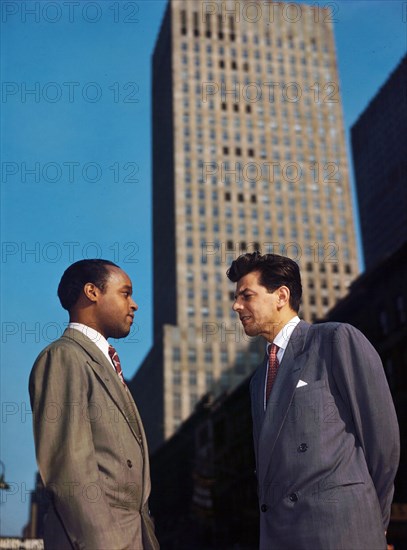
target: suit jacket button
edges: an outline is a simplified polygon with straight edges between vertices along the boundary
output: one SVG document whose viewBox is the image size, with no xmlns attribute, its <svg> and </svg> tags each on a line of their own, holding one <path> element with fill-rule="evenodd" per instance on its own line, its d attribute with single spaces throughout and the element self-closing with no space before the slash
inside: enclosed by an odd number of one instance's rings
<svg viewBox="0 0 407 550">
<path fill-rule="evenodd" d="M 293 493 L 289 495 L 289 500 L 292 502 L 297 502 L 298 500 L 298 495 L 295 493 Z"/>
<path fill-rule="evenodd" d="M 306 452 L 308 448 L 308 445 L 306 443 L 302 443 L 298 446 L 297 451 L 300 452 Z"/>
<path fill-rule="evenodd" d="M 128 467 L 131 468 L 132 468 L 132 463 L 130 459 L 128 459 L 127 462 Z"/>
<path fill-rule="evenodd" d="M 268 506 L 266 504 L 262 504 L 261 506 L 261 510 L 262 512 L 266 512 L 268 510 Z"/>
</svg>

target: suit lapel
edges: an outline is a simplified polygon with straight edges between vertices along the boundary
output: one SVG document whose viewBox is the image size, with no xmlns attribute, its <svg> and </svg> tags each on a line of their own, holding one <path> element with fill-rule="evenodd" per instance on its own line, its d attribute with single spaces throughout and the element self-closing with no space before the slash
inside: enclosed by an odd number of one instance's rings
<svg viewBox="0 0 407 550">
<path fill-rule="evenodd" d="M 63 336 L 74 342 L 82 348 L 89 356 L 91 360 L 89 364 L 96 376 L 117 406 L 131 429 L 134 435 L 141 445 L 143 436 L 140 417 L 130 393 L 126 390 L 117 374 L 103 353 L 88 337 L 77 330 L 67 328 L 64 333 Z"/>
<path fill-rule="evenodd" d="M 262 363 L 258 368 L 255 373 L 252 380 L 252 386 L 251 393 L 252 405 L 253 421 L 255 425 L 255 431 L 259 433 L 264 420 L 265 413 L 264 408 L 264 386 L 266 374 L 268 357 L 266 353 Z"/>
<path fill-rule="evenodd" d="M 266 410 L 260 433 L 258 450 L 259 460 L 259 482 L 263 484 L 277 439 L 281 430 L 296 389 L 302 371 L 308 359 L 309 353 L 304 351 L 304 346 L 308 330 L 311 325 L 301 321 L 294 330 L 291 336 L 276 377 Z M 263 396 L 260 403 L 263 407 Z M 264 389 L 264 377 L 263 379 L 263 391 Z"/>
</svg>

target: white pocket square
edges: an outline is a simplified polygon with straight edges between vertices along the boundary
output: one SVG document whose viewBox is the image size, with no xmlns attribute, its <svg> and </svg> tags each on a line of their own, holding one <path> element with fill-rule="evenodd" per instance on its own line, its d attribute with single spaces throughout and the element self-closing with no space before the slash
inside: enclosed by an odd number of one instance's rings
<svg viewBox="0 0 407 550">
<path fill-rule="evenodd" d="M 308 385 L 307 382 L 303 381 L 304 380 L 299 380 L 298 384 L 297 384 L 296 388 L 302 387 Z"/>
</svg>

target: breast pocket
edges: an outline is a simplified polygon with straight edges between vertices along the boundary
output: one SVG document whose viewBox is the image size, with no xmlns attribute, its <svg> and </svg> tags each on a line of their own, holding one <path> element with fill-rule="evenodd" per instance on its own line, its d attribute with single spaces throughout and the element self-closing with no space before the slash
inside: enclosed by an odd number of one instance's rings
<svg viewBox="0 0 407 550">
<path fill-rule="evenodd" d="M 309 382 L 304 385 L 298 386 L 296 387 L 295 391 L 295 395 L 299 395 L 326 387 L 327 384 L 325 379 L 321 380 L 318 380 L 313 382 Z"/>
<path fill-rule="evenodd" d="M 311 430 L 317 427 L 321 428 L 322 424 L 326 429 L 331 424 L 342 424 L 338 406 L 338 395 L 332 392 L 326 378 L 309 383 L 305 386 L 296 388 L 291 406 L 295 412 L 295 418 L 299 421 L 303 422 L 307 430 Z"/>
<path fill-rule="evenodd" d="M 337 408 L 334 399 L 330 393 L 327 381 L 324 379 L 307 383 L 307 385 L 296 388 L 294 394 L 287 417 L 288 423 L 296 424 L 296 428 L 308 433 L 312 432 L 321 421 L 329 421 L 337 417 Z"/>
</svg>

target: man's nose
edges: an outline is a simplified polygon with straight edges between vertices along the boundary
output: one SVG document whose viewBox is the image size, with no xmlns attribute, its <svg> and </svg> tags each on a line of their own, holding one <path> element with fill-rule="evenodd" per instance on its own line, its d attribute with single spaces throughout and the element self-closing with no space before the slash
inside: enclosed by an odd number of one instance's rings
<svg viewBox="0 0 407 550">
<path fill-rule="evenodd" d="M 136 302 L 132 299 L 131 302 L 131 308 L 135 311 L 139 310 L 138 309 L 138 306 Z"/>
<path fill-rule="evenodd" d="M 236 312 L 241 309 L 242 309 L 242 305 L 237 301 L 239 300 L 235 300 L 232 306 L 232 310 Z"/>
</svg>

